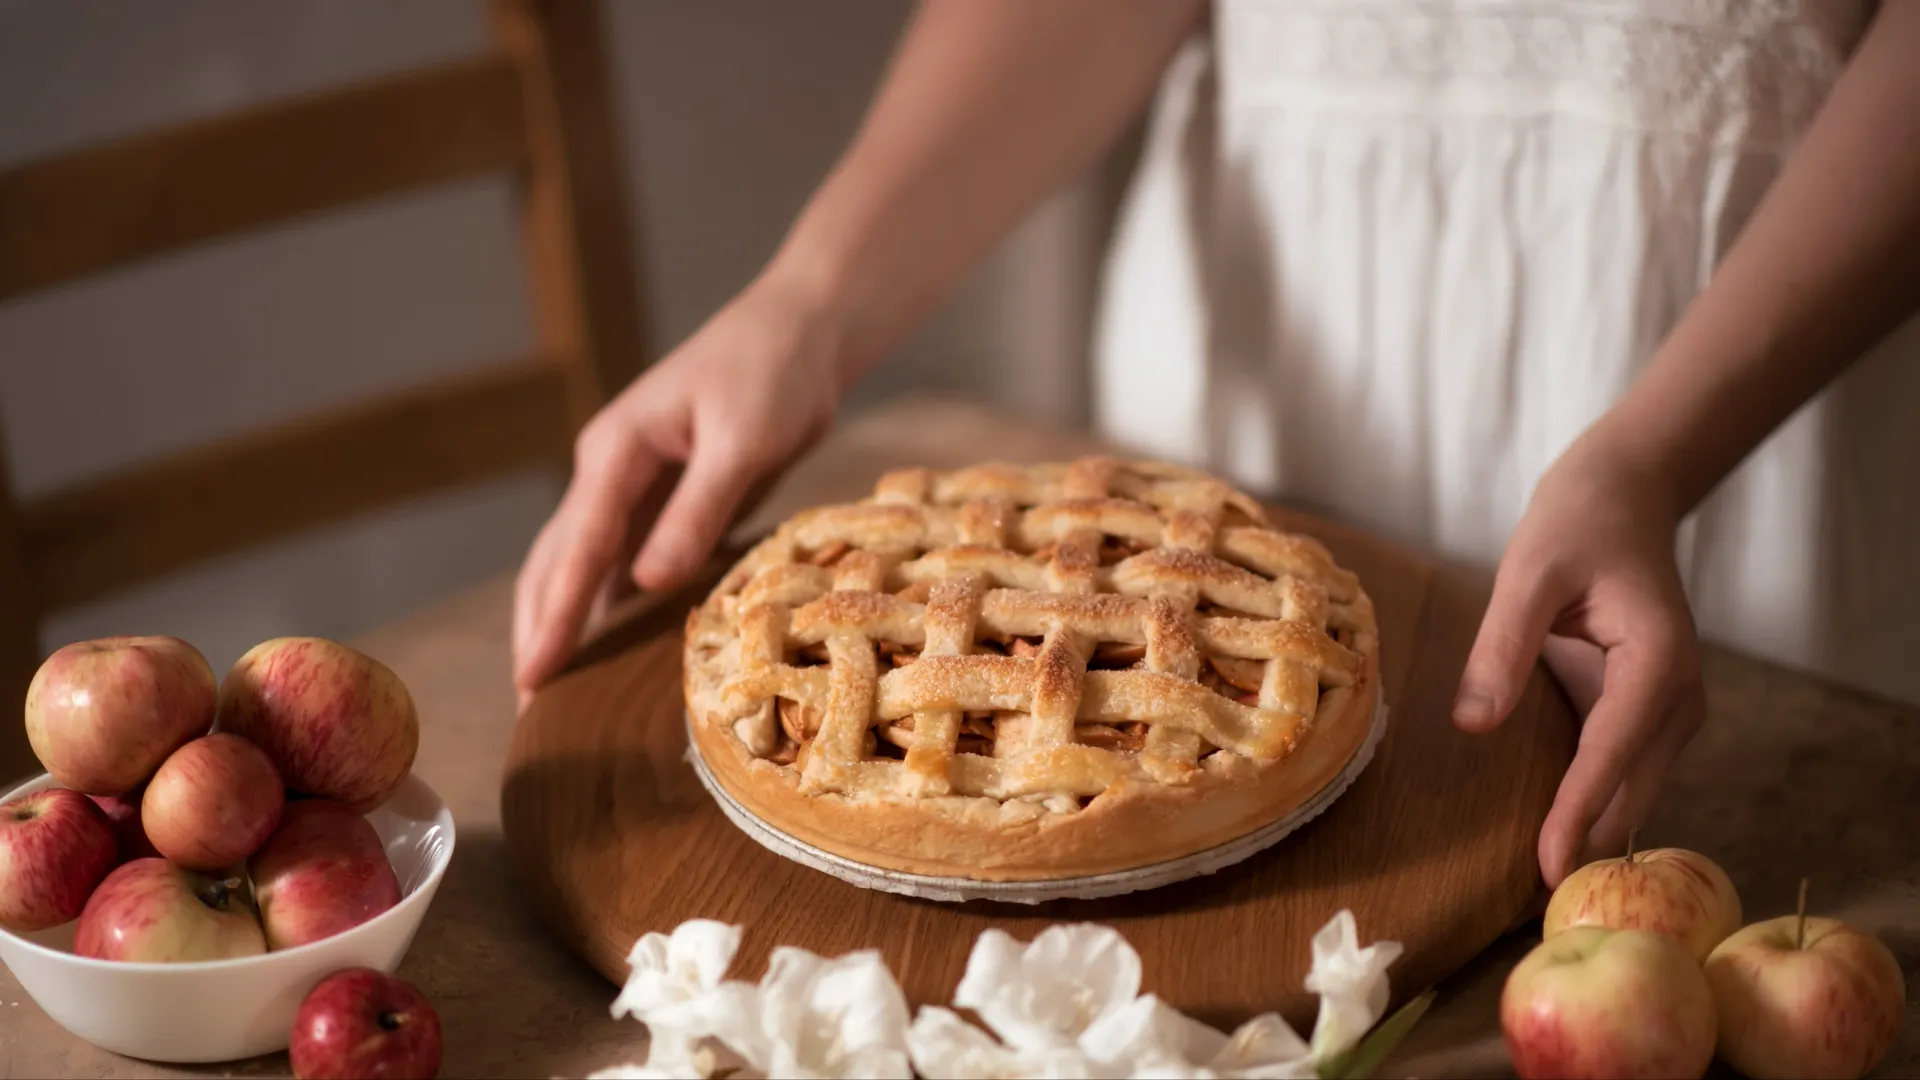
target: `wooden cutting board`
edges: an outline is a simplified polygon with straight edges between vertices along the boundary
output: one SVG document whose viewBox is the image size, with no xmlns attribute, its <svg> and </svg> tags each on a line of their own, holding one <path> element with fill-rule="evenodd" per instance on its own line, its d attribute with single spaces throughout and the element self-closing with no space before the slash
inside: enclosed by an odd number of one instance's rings
<svg viewBox="0 0 1920 1080">
<path fill-rule="evenodd" d="M 1452 697 L 1488 593 L 1485 576 L 1440 566 L 1390 544 L 1330 523 L 1276 510 L 1281 525 L 1321 537 L 1372 593 L 1381 625 L 1384 689 L 1392 720 L 1374 762 L 1331 810 L 1277 847 L 1216 875 L 1132 896 L 1027 907 L 981 903 L 952 906 L 863 890 L 774 856 L 737 830 L 711 801 L 687 763 L 680 688 L 681 623 L 688 607 L 718 575 L 657 599 L 619 621 L 529 705 L 510 745 L 501 797 L 505 840 L 525 890 L 564 942 L 610 979 L 624 982 L 627 954 L 637 937 L 700 916 L 744 925 L 744 944 L 733 977 L 757 979 L 772 946 L 795 944 L 825 955 L 878 947 L 915 1005 L 948 1002 L 977 933 L 996 926 L 1025 941 L 1056 921 L 1094 921 L 1118 927 L 1143 956 L 1144 987 L 1197 1018 L 1226 1027 L 1276 1007 L 1298 1026 L 1311 1021 L 1317 1000 L 1302 991 L 1311 935 L 1342 907 L 1355 912 L 1362 941 L 1398 939 L 1406 953 L 1391 971 L 1397 1002 L 1449 975 L 1528 914 L 1539 888 L 1535 837 L 1575 746 L 1576 726 L 1568 701 L 1542 670 L 1510 722 L 1492 736 L 1463 736 L 1448 721 Z"/>
</svg>

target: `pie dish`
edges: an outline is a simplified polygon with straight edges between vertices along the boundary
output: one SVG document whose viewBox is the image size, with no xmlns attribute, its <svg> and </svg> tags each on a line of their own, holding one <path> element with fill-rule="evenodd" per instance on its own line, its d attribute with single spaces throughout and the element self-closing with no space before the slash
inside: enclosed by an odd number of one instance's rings
<svg viewBox="0 0 1920 1080">
<path fill-rule="evenodd" d="M 1378 633 L 1370 597 L 1315 539 L 1274 529 L 1259 503 L 1209 474 L 1163 463 L 1087 458 L 1069 463 L 891 471 L 862 502 L 804 510 L 751 549 L 687 618 L 683 682 L 693 750 L 729 797 L 779 833 L 846 859 L 895 872 L 993 882 L 1052 881 L 1152 866 L 1220 846 L 1286 817 L 1340 774 L 1366 738 L 1379 700 Z"/>
</svg>

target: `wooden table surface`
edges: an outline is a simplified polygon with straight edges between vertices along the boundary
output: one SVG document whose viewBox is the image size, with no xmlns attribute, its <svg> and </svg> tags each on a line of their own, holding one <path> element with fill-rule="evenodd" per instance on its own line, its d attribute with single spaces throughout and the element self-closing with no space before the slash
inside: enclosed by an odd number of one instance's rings
<svg viewBox="0 0 1920 1080">
<path fill-rule="evenodd" d="M 1648 842 L 1697 848 L 1722 862 L 1737 883 L 1751 919 L 1786 912 L 1799 876 L 1813 877 L 1815 906 L 1878 933 L 1892 948 L 1907 975 L 1911 1002 L 1920 998 L 1920 707 L 1886 702 L 1719 650 L 1707 650 L 1708 723 L 1676 768 L 1664 804 L 1647 830 Z M 497 813 L 500 768 L 513 725 L 508 638 L 511 573 L 505 573 L 356 641 L 395 669 L 414 691 L 424 719 L 418 772 L 450 801 L 461 831 L 454 863 L 401 971 L 435 1001 L 448 1033 L 445 1076 L 573 1076 L 642 1055 L 644 1029 L 607 1015 L 615 989 L 554 943 L 529 912 L 507 870 Z M 983 456 L 1071 455 L 1086 442 L 971 406 L 908 400 L 848 423 L 790 474 L 747 528 L 759 527 L 808 502 L 847 496 L 846 477 L 871 475 L 875 462 L 949 464 Z M 1525 928 L 1499 943 L 1445 985 L 1436 1006 L 1380 1076 L 1508 1076 L 1493 1011 L 1504 974 L 1532 943 Z M 0 1079 L 34 1076 L 286 1075 L 284 1055 L 216 1067 L 180 1069 L 123 1059 L 81 1042 L 53 1024 L 0 969 Z M 1920 1025 L 1913 1008 L 1882 1076 L 1920 1075 Z"/>
</svg>

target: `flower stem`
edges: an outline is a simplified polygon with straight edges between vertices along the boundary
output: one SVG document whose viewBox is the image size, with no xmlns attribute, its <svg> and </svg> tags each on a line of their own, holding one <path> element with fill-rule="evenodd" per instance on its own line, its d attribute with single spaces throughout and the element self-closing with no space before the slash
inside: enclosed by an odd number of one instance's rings
<svg viewBox="0 0 1920 1080">
<path fill-rule="evenodd" d="M 1321 1080 L 1366 1080 L 1398 1046 L 1428 1009 L 1436 995 L 1436 991 L 1429 989 L 1409 1002 L 1374 1028 L 1371 1033 L 1354 1048 L 1319 1066 L 1316 1071 Z"/>
</svg>

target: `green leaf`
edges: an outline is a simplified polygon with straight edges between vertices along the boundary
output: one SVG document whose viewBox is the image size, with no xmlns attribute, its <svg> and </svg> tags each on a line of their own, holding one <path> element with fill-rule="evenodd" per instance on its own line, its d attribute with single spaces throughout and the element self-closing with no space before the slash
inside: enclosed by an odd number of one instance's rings
<svg viewBox="0 0 1920 1080">
<path fill-rule="evenodd" d="M 1316 1071 L 1321 1080 L 1367 1080 L 1407 1035 L 1428 1009 L 1435 997 L 1435 991 L 1429 990 L 1415 998 L 1379 1024 L 1352 1050 L 1319 1066 Z"/>
</svg>

